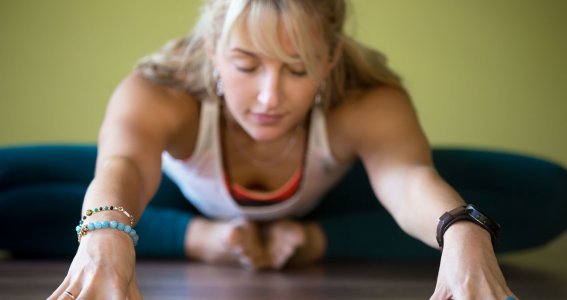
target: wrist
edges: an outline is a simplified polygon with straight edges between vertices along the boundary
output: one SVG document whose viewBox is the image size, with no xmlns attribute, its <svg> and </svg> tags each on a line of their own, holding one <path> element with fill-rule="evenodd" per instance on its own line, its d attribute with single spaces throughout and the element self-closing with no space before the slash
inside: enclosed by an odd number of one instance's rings
<svg viewBox="0 0 567 300">
<path fill-rule="evenodd" d="M 96 252 L 102 255 L 106 255 L 109 253 L 124 253 L 125 250 L 130 255 L 135 256 L 135 248 L 131 238 L 126 234 L 117 230 L 95 230 L 82 237 L 79 245 L 79 249 L 85 247 L 90 252 Z"/>
<path fill-rule="evenodd" d="M 134 245 L 138 245 L 137 244 L 139 237 L 135 229 L 128 225 L 115 220 L 108 221 L 109 220 L 99 221 L 85 223 L 81 222 L 81 225 L 77 226 L 76 229 L 78 241 L 80 243 L 83 237 L 87 235 L 90 232 L 102 230 L 114 230 L 121 231 L 131 238 Z"/>
<path fill-rule="evenodd" d="M 483 229 L 490 234 L 492 245 L 495 246 L 498 242 L 500 234 L 500 225 L 483 213 L 478 210 L 473 204 L 467 204 L 456 208 L 443 214 L 439 219 L 439 222 L 437 226 L 437 234 L 436 238 L 440 248 L 444 248 L 444 235 L 448 229 L 457 223 L 465 222 L 473 224 Z"/>
<path fill-rule="evenodd" d="M 122 223 L 126 225 L 130 225 L 130 219 L 125 215 L 118 211 L 104 211 L 106 212 L 102 213 L 93 214 L 87 218 L 83 220 L 83 223 L 86 224 L 93 222 L 101 221 L 105 221 L 115 220 Z"/>
<path fill-rule="evenodd" d="M 105 205 L 103 206 L 96 206 L 92 208 L 85 209 L 80 220 L 80 224 L 91 221 L 99 221 L 108 220 L 108 217 L 128 225 L 131 227 L 134 227 L 135 219 L 133 215 L 131 214 L 121 206 Z"/>
<path fill-rule="evenodd" d="M 459 221 L 447 229 L 444 235 L 444 248 L 448 247 L 469 246 L 477 246 L 488 247 L 492 248 L 492 241 L 490 233 L 483 228 L 470 221 Z"/>
<path fill-rule="evenodd" d="M 101 268 L 109 269 L 113 268 L 118 272 L 125 275 L 130 274 L 135 269 L 136 253 L 132 240 L 125 234 L 114 230 L 98 230 L 85 236 L 79 245 L 75 259 L 88 263 L 93 268 Z"/>
</svg>

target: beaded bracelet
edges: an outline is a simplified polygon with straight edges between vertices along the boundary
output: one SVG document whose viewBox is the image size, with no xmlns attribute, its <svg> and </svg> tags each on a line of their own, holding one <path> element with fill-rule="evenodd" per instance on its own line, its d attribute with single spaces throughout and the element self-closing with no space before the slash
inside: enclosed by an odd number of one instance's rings
<svg viewBox="0 0 567 300">
<path fill-rule="evenodd" d="M 129 213 L 121 206 L 117 207 L 113 206 L 103 206 L 96 208 L 92 209 L 88 209 L 85 211 L 85 215 L 83 215 L 79 223 L 80 226 L 82 226 L 84 221 L 89 217 L 94 214 L 100 212 L 107 211 L 111 211 L 115 210 L 121 212 L 127 216 L 129 218 L 130 222 L 130 227 L 133 227 L 134 221 L 134 217 Z"/>
<path fill-rule="evenodd" d="M 139 237 L 135 230 L 130 226 L 124 224 L 113 220 L 112 221 L 108 221 L 104 220 L 106 221 L 101 221 L 91 222 L 83 226 L 79 225 L 76 228 L 77 235 L 79 244 L 82 238 L 82 237 L 86 235 L 89 231 L 100 229 L 107 229 L 105 228 L 116 229 L 122 231 L 128 234 L 132 240 L 135 246 L 138 244 Z"/>
</svg>

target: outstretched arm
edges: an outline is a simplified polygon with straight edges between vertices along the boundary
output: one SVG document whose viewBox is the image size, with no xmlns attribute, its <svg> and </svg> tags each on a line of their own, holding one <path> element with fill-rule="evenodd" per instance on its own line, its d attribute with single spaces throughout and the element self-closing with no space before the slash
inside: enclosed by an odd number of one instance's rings
<svg viewBox="0 0 567 300">
<path fill-rule="evenodd" d="M 335 115 L 337 128 L 345 141 L 342 147 L 335 147 L 339 153 L 353 153 L 361 158 L 369 175 L 373 189 L 383 205 L 392 215 L 402 229 L 410 235 L 437 249 L 436 230 L 439 218 L 442 214 L 464 204 L 463 200 L 438 174 L 433 166 L 430 148 L 421 128 L 414 109 L 406 93 L 395 88 L 383 87 L 362 94 L 360 99 L 353 101 Z M 490 235 L 486 230 L 470 222 L 459 222 L 449 228 L 444 236 L 445 245 L 443 250 L 437 287 L 433 299 L 461 298 L 504 299 L 511 293 L 507 286 L 500 270 L 492 247 Z"/>
<path fill-rule="evenodd" d="M 161 176 L 161 154 L 170 144 L 180 125 L 180 115 L 186 106 L 176 97 L 164 88 L 154 85 L 139 75 L 135 74 L 125 80 L 117 89 L 110 102 L 100 132 L 95 176 L 89 187 L 85 196 L 82 212 L 83 216 L 87 210 L 107 206 L 121 207 L 137 220 L 157 189 Z M 89 231 L 83 236 L 75 257 L 64 281 L 49 299 L 57 299 L 67 291 L 77 298 L 92 299 L 141 299 L 135 278 L 135 254 L 133 240 L 129 235 L 117 230 L 106 229 Z M 130 220 L 125 213 L 114 210 L 95 213 L 88 217 L 84 222 L 113 221 L 129 225 Z"/>
</svg>

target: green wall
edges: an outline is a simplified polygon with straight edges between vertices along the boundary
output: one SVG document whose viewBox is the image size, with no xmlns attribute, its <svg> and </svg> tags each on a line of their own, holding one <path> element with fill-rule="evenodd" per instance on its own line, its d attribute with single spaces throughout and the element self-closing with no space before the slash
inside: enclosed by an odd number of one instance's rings
<svg viewBox="0 0 567 300">
<path fill-rule="evenodd" d="M 567 165 L 567 91 L 563 85 L 567 80 L 567 1 L 555 0 L 477 0 L 473 1 L 453 0 L 353 0 L 355 20 L 350 26 L 355 35 L 368 44 L 377 47 L 387 54 L 392 66 L 402 74 L 413 97 L 423 125 L 434 146 L 463 146 L 505 150 L 539 156 Z M 169 39 L 187 32 L 194 21 L 200 1 L 165 0 L 161 1 L 75 1 L 67 0 L 33 1 L 1 0 L 0 5 L 0 145 L 70 142 L 75 143 L 94 143 L 107 99 L 113 89 L 140 57 L 158 48 Z"/>
</svg>

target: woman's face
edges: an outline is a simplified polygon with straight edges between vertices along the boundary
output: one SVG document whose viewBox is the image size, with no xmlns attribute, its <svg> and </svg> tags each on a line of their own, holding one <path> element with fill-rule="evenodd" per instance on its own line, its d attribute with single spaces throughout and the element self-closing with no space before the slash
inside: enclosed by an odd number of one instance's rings
<svg viewBox="0 0 567 300">
<path fill-rule="evenodd" d="M 234 34 L 230 40 L 226 54 L 221 51 L 216 51 L 213 58 L 216 67 L 219 71 L 223 84 L 225 102 L 230 118 L 234 119 L 252 138 L 258 141 L 272 141 L 288 133 L 304 121 L 314 100 L 319 84 L 309 76 L 303 63 L 288 64 L 277 59 L 264 55 L 254 48 L 245 34 L 240 35 Z M 292 56 L 298 56 L 287 33 L 283 29 L 279 31 L 279 38 L 285 52 Z M 324 74 L 328 72 L 329 65 L 327 56 L 322 56 L 318 74 Z M 327 53 L 327 51 L 320 51 L 317 53 Z"/>
</svg>

